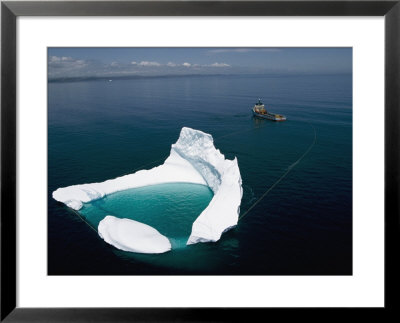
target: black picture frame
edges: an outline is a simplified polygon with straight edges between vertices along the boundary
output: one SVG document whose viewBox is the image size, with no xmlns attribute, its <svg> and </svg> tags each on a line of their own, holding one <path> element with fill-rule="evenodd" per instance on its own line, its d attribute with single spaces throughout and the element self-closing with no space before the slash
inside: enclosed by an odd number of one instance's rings
<svg viewBox="0 0 400 323">
<path fill-rule="evenodd" d="M 263 1 L 85 1 L 41 1 L 2 1 L 1 6 L 1 321 L 12 322 L 77 322 L 94 321 L 99 322 L 158 321 L 241 321 L 241 315 L 245 315 L 249 318 L 265 317 L 267 310 L 283 312 L 281 309 L 175 308 L 56 308 L 16 308 L 17 291 L 16 280 L 16 161 L 16 43 L 17 39 L 16 20 L 18 16 L 384 16 L 385 20 L 385 217 L 385 308 L 363 310 L 371 318 L 375 317 L 381 319 L 383 314 L 396 311 L 399 282 L 399 208 L 399 174 L 400 68 L 400 0 L 360 1 L 334 1 L 330 0 L 304 1 Z M 285 308 L 289 311 L 309 315 L 309 309 L 291 309 Z M 332 315 L 337 314 L 337 309 L 324 309 Z M 246 297 L 238 291 L 238 297 Z"/>
</svg>

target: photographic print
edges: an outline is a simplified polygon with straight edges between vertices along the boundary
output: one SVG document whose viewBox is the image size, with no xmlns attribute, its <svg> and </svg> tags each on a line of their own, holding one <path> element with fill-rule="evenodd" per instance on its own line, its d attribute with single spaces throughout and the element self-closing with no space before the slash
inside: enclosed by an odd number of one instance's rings
<svg viewBox="0 0 400 323">
<path fill-rule="evenodd" d="M 144 47 L 118 48 L 48 47 L 48 275 L 352 275 L 352 47 L 303 48 L 233 47 Z"/>
</svg>

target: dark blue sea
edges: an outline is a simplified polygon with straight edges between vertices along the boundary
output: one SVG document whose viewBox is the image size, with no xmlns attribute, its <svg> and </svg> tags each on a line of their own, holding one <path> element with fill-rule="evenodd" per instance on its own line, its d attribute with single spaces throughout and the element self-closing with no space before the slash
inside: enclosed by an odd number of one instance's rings
<svg viewBox="0 0 400 323">
<path fill-rule="evenodd" d="M 81 81 L 48 83 L 48 275 L 352 275 L 352 75 L 332 75 L 224 76 L 187 76 Z M 104 199 L 85 204 L 78 214 L 51 198 L 51 193 L 58 188 L 70 185 L 103 181 L 160 165 L 169 154 L 171 144 L 175 143 L 183 126 L 204 131 L 212 135 L 216 146 L 229 159 L 237 157 L 243 183 L 242 215 L 291 168 L 285 177 L 239 221 L 237 227 L 224 234 L 219 242 L 185 246 L 192 224 L 211 199 L 213 194 L 207 187 L 191 184 L 164 184 L 129 190 L 109 195 Z M 166 254 L 151 255 L 123 252 L 104 242 L 92 228 L 107 214 L 134 219 L 149 224 L 170 238 L 173 249 Z M 269 111 L 286 115 L 287 121 L 279 123 L 253 118 L 250 110 L 258 98 L 262 99 Z M 295 163 L 310 147 L 309 151 L 299 162 Z"/>
</svg>

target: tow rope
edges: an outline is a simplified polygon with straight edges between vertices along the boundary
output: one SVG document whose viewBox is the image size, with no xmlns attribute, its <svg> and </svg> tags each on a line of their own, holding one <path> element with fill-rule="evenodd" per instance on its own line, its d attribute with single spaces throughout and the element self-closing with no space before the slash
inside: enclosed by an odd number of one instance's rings
<svg viewBox="0 0 400 323">
<path fill-rule="evenodd" d="M 239 222 L 244 216 L 245 216 L 263 199 L 267 196 L 269 192 L 271 192 L 273 188 L 283 180 L 298 163 L 309 153 L 314 146 L 316 142 L 317 137 L 315 128 L 312 124 L 308 123 L 313 129 L 314 133 L 314 137 L 313 141 L 306 151 L 293 163 L 289 166 L 285 173 L 265 191 L 262 196 L 253 203 L 238 219 Z"/>
<path fill-rule="evenodd" d="M 310 123 L 308 124 L 313 128 L 314 136 L 313 141 L 307 149 L 295 162 L 291 164 L 283 174 L 262 194 L 260 198 L 259 198 L 243 213 L 239 216 L 238 221 L 239 221 L 244 217 L 258 204 L 288 175 L 298 163 L 300 163 L 303 158 L 310 152 L 316 143 L 317 137 L 316 131 L 314 126 Z M 97 233 L 97 230 L 88 222 L 76 210 L 70 209 L 75 213 L 79 216 L 78 217 Z M 215 139 L 221 139 L 233 135 L 246 132 L 253 130 L 259 129 L 260 128 L 244 130 L 244 131 L 235 132 L 218 137 Z M 161 158 L 143 165 L 139 167 L 132 170 L 133 172 L 143 168 L 144 167 L 166 159 L 166 157 Z"/>
</svg>

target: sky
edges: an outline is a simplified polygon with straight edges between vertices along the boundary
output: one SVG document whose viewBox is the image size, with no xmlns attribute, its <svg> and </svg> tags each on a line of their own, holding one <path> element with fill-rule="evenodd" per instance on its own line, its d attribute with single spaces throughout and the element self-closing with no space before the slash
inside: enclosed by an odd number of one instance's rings
<svg viewBox="0 0 400 323">
<path fill-rule="evenodd" d="M 147 76 L 208 74 L 340 74 L 352 72 L 352 48 L 276 48 L 258 47 L 246 48 L 242 47 L 236 48 L 214 48 L 196 47 L 186 48 L 182 47 L 172 48 L 74 48 L 48 48 L 48 75 L 50 80 L 70 78 L 79 78 Z"/>
</svg>

